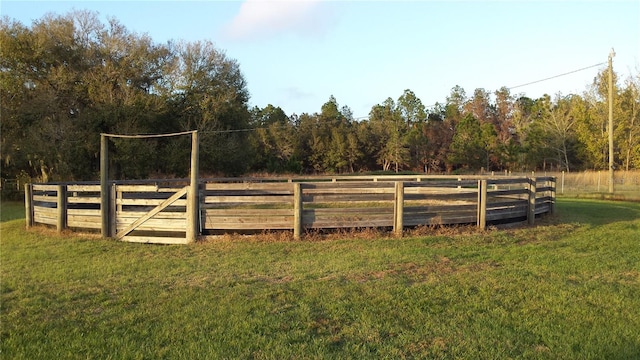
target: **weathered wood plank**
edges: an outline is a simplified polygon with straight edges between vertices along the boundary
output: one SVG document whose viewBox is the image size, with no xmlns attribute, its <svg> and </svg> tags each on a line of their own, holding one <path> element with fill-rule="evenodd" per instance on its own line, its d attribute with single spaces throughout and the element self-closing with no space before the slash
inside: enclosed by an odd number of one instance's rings
<svg viewBox="0 0 640 360">
<path fill-rule="evenodd" d="M 249 196 L 230 196 L 218 195 L 214 196 L 208 195 L 205 198 L 205 203 L 258 203 L 262 204 L 267 203 L 292 203 L 293 199 L 293 196 L 285 195 Z"/>
<path fill-rule="evenodd" d="M 205 186 L 205 190 L 208 191 L 212 190 L 219 191 L 231 190 L 248 191 L 268 191 L 293 194 L 293 188 L 291 183 L 212 183 L 207 183 Z"/>
<path fill-rule="evenodd" d="M 514 218 L 526 218 L 528 209 L 529 208 L 526 206 L 520 207 L 511 209 L 487 210 L 487 221 L 491 221 L 506 220 Z"/>
<path fill-rule="evenodd" d="M 33 184 L 33 191 L 48 191 L 57 192 L 57 189 L 58 185 L 53 185 L 37 184 Z"/>
<path fill-rule="evenodd" d="M 34 205 L 34 213 L 41 214 L 50 214 L 50 215 L 55 217 L 57 213 L 57 209 L 54 207 L 47 207 L 36 205 Z"/>
<path fill-rule="evenodd" d="M 407 189 L 420 188 L 438 190 L 445 191 L 449 191 L 453 189 L 464 189 L 473 188 L 477 187 L 477 180 L 466 180 L 458 181 L 452 180 L 450 181 L 432 181 L 410 182 L 405 182 L 405 186 Z"/>
<path fill-rule="evenodd" d="M 555 191 L 555 187 L 551 186 L 546 186 L 542 187 L 537 187 L 536 191 L 537 193 L 541 193 Z"/>
<path fill-rule="evenodd" d="M 286 216 L 293 215 L 293 209 L 235 209 L 208 209 L 204 210 L 205 216 L 262 216 L 266 215 L 273 216 Z"/>
<path fill-rule="evenodd" d="M 167 199 L 129 199 L 121 198 L 123 199 L 118 198 L 116 201 L 116 205 L 143 206 L 156 206 L 162 204 Z M 182 207 L 186 206 L 186 199 L 178 199 L 169 206 L 182 206 Z"/>
<path fill-rule="evenodd" d="M 159 188 L 157 185 L 116 185 L 116 191 L 121 192 L 139 192 L 143 193 L 144 192 L 157 192 Z"/>
<path fill-rule="evenodd" d="M 393 193 L 387 194 L 345 194 L 329 195 L 331 194 L 323 195 L 307 195 L 303 194 L 302 198 L 304 203 L 324 203 L 347 202 L 368 202 L 389 201 L 393 201 L 395 197 Z"/>
<path fill-rule="evenodd" d="M 69 184 L 68 187 L 68 191 L 71 192 L 95 192 L 99 193 L 101 191 L 101 187 L 98 183 L 98 185 L 77 185 Z"/>
<path fill-rule="evenodd" d="M 340 182 L 342 183 L 329 182 L 321 183 L 323 182 L 313 183 L 302 183 L 301 186 L 303 192 L 313 189 L 335 189 L 337 188 L 344 189 L 375 188 L 386 188 L 390 189 L 392 194 L 394 191 L 394 182 L 390 181 L 378 182 L 370 182 L 354 181 L 352 182 Z"/>
<path fill-rule="evenodd" d="M 120 240 L 127 242 L 143 243 L 164 244 L 170 245 L 173 244 L 188 244 L 186 237 L 170 237 L 154 236 L 156 237 L 148 236 L 137 236 L 127 235 Z"/>
<path fill-rule="evenodd" d="M 57 203 L 57 196 L 38 195 L 34 195 L 33 197 L 33 201 L 38 202 L 46 202 Z"/>
<path fill-rule="evenodd" d="M 98 195 L 98 197 L 82 197 L 70 196 L 66 198 L 68 203 L 80 204 L 84 203 L 89 204 L 99 204 L 101 203 L 101 199 Z"/>
<path fill-rule="evenodd" d="M 412 193 L 405 194 L 405 200 L 435 200 L 444 201 L 463 200 L 477 202 L 477 190 L 471 192 L 467 191 L 452 193 L 426 193 L 410 194 Z"/>
<path fill-rule="evenodd" d="M 157 219 L 181 219 L 186 218 L 185 212 L 178 212 L 162 211 L 153 216 Z M 139 218 L 147 214 L 149 211 L 118 211 L 116 217 L 123 219 L 134 219 Z"/>
<path fill-rule="evenodd" d="M 303 189 L 303 195 L 333 195 L 356 194 L 394 194 L 394 189 L 390 187 L 383 187 L 373 188 L 369 187 L 357 188 L 349 187 L 351 188 L 307 188 Z"/>
<path fill-rule="evenodd" d="M 438 205 L 416 206 L 405 206 L 405 214 L 417 213 L 422 212 L 444 212 L 469 211 L 475 211 L 477 208 L 477 204 L 462 204 L 458 205 Z"/>
<path fill-rule="evenodd" d="M 143 223 L 137 226 L 135 230 L 144 231 L 184 231 L 187 223 L 186 218 L 180 219 L 156 219 L 152 218 L 147 220 Z M 116 219 L 116 229 L 119 231 L 123 230 L 130 226 L 137 219 Z"/>
<path fill-rule="evenodd" d="M 33 219 L 34 223 L 44 224 L 51 225 L 57 225 L 58 220 L 56 216 L 55 215 L 51 215 L 44 213 L 39 213 L 35 212 L 34 215 Z"/>
<path fill-rule="evenodd" d="M 305 228 L 316 229 L 327 228 L 325 229 L 336 228 L 359 228 L 382 227 L 393 227 L 393 218 L 392 218 L 379 220 L 373 219 L 354 220 L 350 220 L 322 219 L 315 219 L 311 221 L 307 219 L 303 219 L 304 225 Z"/>
<path fill-rule="evenodd" d="M 486 180 L 488 181 L 488 185 L 508 185 L 521 184 L 524 188 L 524 186 L 528 186 L 528 180 L 525 178 L 494 178 Z"/>
<path fill-rule="evenodd" d="M 81 216 L 75 215 L 73 216 L 69 216 L 67 220 L 67 226 L 73 228 L 80 228 L 97 229 L 101 229 L 101 216 Z"/>
<path fill-rule="evenodd" d="M 514 189 L 503 189 L 493 190 L 489 189 L 488 191 L 488 195 L 491 199 L 491 197 L 502 196 L 517 195 L 521 195 L 528 194 L 528 188 L 524 188 Z"/>
</svg>

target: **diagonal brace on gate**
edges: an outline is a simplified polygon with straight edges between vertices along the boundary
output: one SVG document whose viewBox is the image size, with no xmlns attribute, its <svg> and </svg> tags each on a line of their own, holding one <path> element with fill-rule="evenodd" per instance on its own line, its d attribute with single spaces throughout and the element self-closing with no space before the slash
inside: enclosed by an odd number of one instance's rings
<svg viewBox="0 0 640 360">
<path fill-rule="evenodd" d="M 187 193 L 188 187 L 183 188 L 169 198 L 167 199 L 143 216 L 139 218 L 124 229 L 117 233 L 116 239 L 120 240 L 138 227 L 143 224 L 148 220 L 175 202 Z"/>
</svg>

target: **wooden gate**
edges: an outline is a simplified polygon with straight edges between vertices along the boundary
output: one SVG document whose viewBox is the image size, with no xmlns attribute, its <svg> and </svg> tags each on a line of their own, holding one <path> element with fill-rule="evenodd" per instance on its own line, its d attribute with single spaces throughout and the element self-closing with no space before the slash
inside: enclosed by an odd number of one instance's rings
<svg viewBox="0 0 640 360">
<path fill-rule="evenodd" d="M 114 202 L 112 206 L 114 213 L 112 220 L 112 232 L 119 241 L 167 244 L 184 244 L 189 242 L 187 238 L 187 217 L 189 205 L 187 201 L 188 186 L 177 188 L 163 188 L 156 185 L 113 185 Z"/>
</svg>

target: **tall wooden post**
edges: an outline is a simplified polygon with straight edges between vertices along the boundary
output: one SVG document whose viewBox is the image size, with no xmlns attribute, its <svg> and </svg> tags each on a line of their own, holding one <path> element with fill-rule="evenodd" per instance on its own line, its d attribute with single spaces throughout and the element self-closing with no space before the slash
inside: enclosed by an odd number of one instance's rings
<svg viewBox="0 0 640 360">
<path fill-rule="evenodd" d="M 609 156 L 609 193 L 614 193 L 614 153 L 613 120 L 613 82 L 612 59 L 614 55 L 615 57 L 615 53 L 612 48 L 610 54 L 608 58 L 608 71 L 609 83 L 608 89 L 609 105 L 608 118 Z"/>
<path fill-rule="evenodd" d="M 187 222 L 186 235 L 186 242 L 190 243 L 195 241 L 199 233 L 200 216 L 199 205 L 199 140 L 197 131 L 193 131 L 192 136 L 191 165 L 190 176 L 190 184 L 189 189 L 187 192 L 187 211 L 186 218 Z"/>
<path fill-rule="evenodd" d="M 401 181 L 396 181 L 395 184 L 395 200 L 394 204 L 395 208 L 394 213 L 394 231 L 395 235 L 401 237 L 403 233 L 403 228 L 404 226 L 403 221 L 404 199 L 404 183 Z"/>
<path fill-rule="evenodd" d="M 555 215 L 556 211 L 556 196 L 557 192 L 556 188 L 557 184 L 557 179 L 556 177 L 552 177 L 550 183 L 552 188 L 551 195 L 551 206 L 550 213 Z"/>
<path fill-rule="evenodd" d="M 67 196 L 66 185 L 58 185 L 57 188 L 57 231 L 62 232 L 66 228 L 67 224 Z"/>
<path fill-rule="evenodd" d="M 101 134 L 100 168 L 101 200 L 101 236 L 106 238 L 111 236 L 110 229 L 111 222 L 110 219 L 110 192 L 108 171 L 109 173 L 108 164 L 108 139 L 105 134 Z"/>
<path fill-rule="evenodd" d="M 486 216 L 487 194 L 487 180 L 478 180 L 478 208 L 477 225 L 479 229 L 484 230 L 486 227 Z"/>
<path fill-rule="evenodd" d="M 529 184 L 529 198 L 528 217 L 527 215 L 528 223 L 529 225 L 533 225 L 535 221 L 536 201 L 536 196 L 537 178 L 533 177 L 529 179 L 530 186 Z"/>
<path fill-rule="evenodd" d="M 293 183 L 294 205 L 294 239 L 300 239 L 302 233 L 303 227 L 303 206 L 302 197 L 301 184 L 297 182 Z"/>
<path fill-rule="evenodd" d="M 25 183 L 25 211 L 26 227 L 27 229 L 33 226 L 33 195 L 32 184 L 27 183 L 26 185 Z"/>
</svg>

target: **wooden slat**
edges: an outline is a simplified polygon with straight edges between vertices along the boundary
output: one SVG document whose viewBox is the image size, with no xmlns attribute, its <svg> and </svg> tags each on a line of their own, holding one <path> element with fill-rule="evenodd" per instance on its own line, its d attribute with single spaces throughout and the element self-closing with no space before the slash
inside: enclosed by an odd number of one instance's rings
<svg viewBox="0 0 640 360">
<path fill-rule="evenodd" d="M 52 191 L 57 192 L 58 185 L 53 185 L 37 184 L 33 184 L 33 191 Z"/>
<path fill-rule="evenodd" d="M 458 205 L 438 205 L 416 206 L 405 206 L 405 211 L 404 209 L 405 214 L 420 212 L 440 212 L 463 211 L 467 210 L 474 211 L 477 209 L 477 204 L 462 204 Z"/>
<path fill-rule="evenodd" d="M 526 207 L 521 207 L 514 209 L 487 210 L 487 221 L 492 221 L 505 220 L 515 218 L 526 218 L 528 209 L 528 207 L 524 206 Z"/>
<path fill-rule="evenodd" d="M 523 186 L 528 185 L 528 181 L 527 179 L 519 178 L 513 178 L 509 179 L 509 178 L 504 179 L 500 178 L 496 178 L 492 179 L 487 179 L 488 185 L 505 185 L 510 184 L 508 185 L 517 184 L 522 184 Z"/>
<path fill-rule="evenodd" d="M 293 188 L 291 183 L 217 183 L 213 184 L 209 183 L 205 185 L 205 190 L 209 191 L 210 190 L 220 191 L 227 190 L 255 190 L 264 191 L 287 192 L 293 195 Z"/>
<path fill-rule="evenodd" d="M 157 185 L 116 185 L 116 191 L 119 192 L 157 192 L 158 190 L 159 189 Z"/>
<path fill-rule="evenodd" d="M 551 204 L 547 203 L 543 204 L 537 204 L 535 208 L 535 214 L 538 215 L 546 213 L 549 213 L 551 210 Z"/>
<path fill-rule="evenodd" d="M 116 204 L 119 205 L 142 206 L 156 206 L 164 203 L 167 199 L 122 199 L 118 198 L 120 199 L 116 199 Z M 186 199 L 178 199 L 170 205 L 172 206 L 186 206 Z"/>
<path fill-rule="evenodd" d="M 276 216 L 293 216 L 293 209 L 206 209 L 204 212 L 206 216 L 261 216 L 265 215 Z"/>
<path fill-rule="evenodd" d="M 364 187 L 362 188 L 309 188 L 303 190 L 303 195 L 317 195 L 319 194 L 328 195 L 359 194 L 394 194 L 394 189 L 390 187 L 379 188 Z"/>
<path fill-rule="evenodd" d="M 146 220 L 145 222 L 137 226 L 135 230 L 148 231 L 185 231 L 186 223 L 186 215 L 181 219 L 158 219 L 154 218 Z M 116 219 L 116 227 L 117 231 L 124 230 L 138 219 L 120 218 Z"/>
<path fill-rule="evenodd" d="M 387 188 L 391 189 L 392 194 L 394 191 L 394 182 L 384 181 L 386 182 L 358 182 L 354 181 L 352 182 L 336 183 L 332 182 L 320 183 L 305 183 L 301 184 L 303 192 L 312 189 L 334 189 L 339 188 L 343 189 L 347 188 L 351 189 L 366 188 Z"/>
<path fill-rule="evenodd" d="M 116 217 L 124 219 L 134 219 L 142 217 L 148 213 L 148 211 L 118 211 Z M 178 212 L 162 211 L 154 216 L 154 218 L 163 219 L 181 219 L 186 217 L 185 212 Z"/>
<path fill-rule="evenodd" d="M 81 197 L 71 196 L 67 198 L 67 203 L 77 203 L 96 204 L 100 204 L 102 198 L 98 197 Z"/>
<path fill-rule="evenodd" d="M 346 202 L 367 202 L 390 201 L 394 201 L 394 194 L 393 193 L 389 194 L 349 194 L 327 195 L 303 195 L 302 199 L 304 203 L 323 203 Z"/>
<path fill-rule="evenodd" d="M 507 207 L 511 207 L 518 206 L 527 207 L 529 202 L 525 199 L 521 199 L 519 200 L 508 201 L 496 202 L 491 202 L 487 204 L 487 209 L 491 209 Z"/>
<path fill-rule="evenodd" d="M 70 184 L 66 187 L 69 192 L 98 192 L 98 194 L 101 190 L 101 186 L 99 185 L 76 185 Z"/>
<path fill-rule="evenodd" d="M 102 214 L 101 213 L 100 209 L 68 209 L 67 212 L 68 216 L 99 216 Z"/>
<path fill-rule="evenodd" d="M 277 195 L 273 196 L 205 196 L 205 203 L 258 203 L 262 204 L 267 203 L 292 203 L 294 197 L 290 196 L 286 196 Z"/>
<path fill-rule="evenodd" d="M 56 203 L 57 201 L 57 196 L 48 196 L 38 195 L 34 195 L 33 197 L 33 201 L 40 202 L 51 202 Z"/>
<path fill-rule="evenodd" d="M 537 187 L 536 190 L 537 193 L 541 193 L 545 192 L 554 191 L 556 190 L 555 187 L 550 186 L 547 186 L 543 187 Z"/>
<path fill-rule="evenodd" d="M 120 240 L 127 242 L 143 243 L 164 244 L 188 244 L 186 237 L 164 237 L 158 236 L 154 237 L 150 236 L 137 236 L 127 235 Z"/>
<path fill-rule="evenodd" d="M 382 219 L 378 220 L 374 219 L 365 219 L 357 221 L 348 220 L 322 219 L 317 219 L 312 221 L 308 221 L 308 219 L 303 219 L 305 228 L 312 228 L 316 229 L 321 228 L 358 228 L 381 227 L 389 227 L 393 226 L 393 218 L 391 217 L 388 219 Z"/>
<path fill-rule="evenodd" d="M 86 228 L 93 229 L 101 229 L 101 216 L 84 216 L 74 215 L 72 216 L 68 216 L 67 223 L 68 227 Z"/>
<path fill-rule="evenodd" d="M 524 188 L 519 188 L 521 189 L 505 189 L 493 190 L 489 189 L 488 191 L 488 195 L 491 199 L 491 197 L 500 196 L 515 195 L 528 194 L 528 189 Z"/>
<path fill-rule="evenodd" d="M 324 215 L 335 214 L 342 214 L 350 216 L 362 214 L 362 215 L 373 214 L 389 214 L 393 215 L 393 207 L 370 207 L 368 208 L 307 208 L 302 211 L 306 214 L 312 213 Z"/>
<path fill-rule="evenodd" d="M 428 193 L 414 194 L 405 194 L 405 201 L 412 200 L 438 200 L 443 201 L 462 200 L 477 201 L 477 191 L 470 192 L 466 191 L 465 192 L 449 193 L 448 194 L 438 193 L 426 194 Z"/>
<path fill-rule="evenodd" d="M 57 209 L 54 207 L 45 207 L 36 205 L 35 207 L 34 205 L 34 213 L 41 214 L 51 214 L 51 216 L 56 216 L 57 214 Z"/>
<path fill-rule="evenodd" d="M 253 217 L 227 217 L 205 216 L 205 220 L 203 226 L 204 229 L 209 230 L 228 229 L 226 230 L 250 230 L 273 229 L 293 229 L 294 221 L 293 215 L 288 216 Z"/>
<path fill-rule="evenodd" d="M 477 180 L 468 180 L 458 181 L 452 180 L 450 181 L 432 181 L 410 182 L 405 182 L 405 189 L 412 188 L 419 188 L 439 190 L 448 191 L 452 189 L 461 189 L 477 187 Z"/>
</svg>

